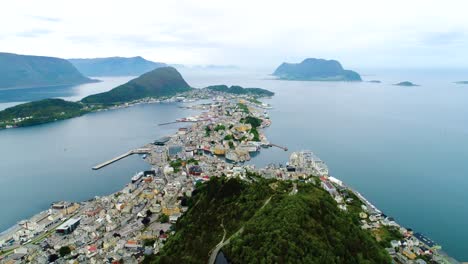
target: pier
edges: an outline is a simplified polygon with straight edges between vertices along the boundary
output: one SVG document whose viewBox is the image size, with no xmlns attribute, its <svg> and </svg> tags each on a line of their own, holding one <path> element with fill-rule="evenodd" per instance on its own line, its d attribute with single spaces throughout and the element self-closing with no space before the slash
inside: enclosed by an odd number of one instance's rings
<svg viewBox="0 0 468 264">
<path fill-rule="evenodd" d="M 285 150 L 283 151 L 288 151 L 288 148 L 286 147 L 281 146 L 276 144 L 270 143 L 269 146 L 274 147 L 275 147 Z"/>
<path fill-rule="evenodd" d="M 150 153 L 151 150 L 147 148 L 138 148 L 140 149 L 131 150 L 125 153 L 107 161 L 97 165 L 92 168 L 94 170 L 98 170 L 115 162 L 134 154 L 143 154 Z"/>
<path fill-rule="evenodd" d="M 173 121 L 171 122 L 161 123 L 157 125 L 160 126 L 172 124 L 179 123 L 179 121 Z"/>
</svg>

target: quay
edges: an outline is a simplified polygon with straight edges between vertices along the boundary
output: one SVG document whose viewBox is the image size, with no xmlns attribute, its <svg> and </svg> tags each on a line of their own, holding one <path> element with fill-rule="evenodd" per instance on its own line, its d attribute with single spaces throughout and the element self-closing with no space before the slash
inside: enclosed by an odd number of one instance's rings
<svg viewBox="0 0 468 264">
<path fill-rule="evenodd" d="M 171 122 L 161 123 L 157 125 L 160 126 L 172 124 L 179 123 L 179 121 L 173 121 Z"/>
<path fill-rule="evenodd" d="M 97 165 L 92 168 L 94 170 L 98 170 L 115 162 L 131 155 L 136 154 L 145 154 L 150 153 L 151 150 L 147 148 L 141 148 L 137 149 L 131 150 L 125 153 L 107 161 Z"/>
<path fill-rule="evenodd" d="M 276 144 L 270 143 L 269 146 L 271 147 L 275 147 L 285 150 L 283 151 L 288 151 L 288 148 L 286 147 L 281 146 Z"/>
</svg>

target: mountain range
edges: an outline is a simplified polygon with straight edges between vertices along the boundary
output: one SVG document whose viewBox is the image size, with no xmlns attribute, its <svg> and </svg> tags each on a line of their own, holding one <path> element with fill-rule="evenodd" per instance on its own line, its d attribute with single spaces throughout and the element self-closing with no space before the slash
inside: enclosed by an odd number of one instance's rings
<svg viewBox="0 0 468 264">
<path fill-rule="evenodd" d="M 82 74 L 67 60 L 53 57 L 37 56 L 23 55 L 8 53 L 0 53 L 0 89 L 5 88 L 17 88 L 30 87 L 47 86 L 72 85 L 93 82 L 97 81 L 86 77 Z"/>
<path fill-rule="evenodd" d="M 117 57 L 97 58 L 75 59 L 69 59 L 70 62 L 82 73 L 87 76 L 138 76 L 142 74 L 158 68 L 168 66 L 163 63 L 150 61 L 138 56 L 135 57 Z"/>
</svg>

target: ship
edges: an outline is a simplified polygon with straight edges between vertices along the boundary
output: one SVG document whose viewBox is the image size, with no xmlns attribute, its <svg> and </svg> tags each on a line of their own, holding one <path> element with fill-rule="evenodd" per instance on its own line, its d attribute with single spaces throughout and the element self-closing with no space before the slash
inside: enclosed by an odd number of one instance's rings
<svg viewBox="0 0 468 264">
<path fill-rule="evenodd" d="M 144 173 L 145 172 L 139 172 L 137 173 L 133 176 L 131 180 L 132 180 L 132 183 L 134 183 L 141 179 L 143 177 Z"/>
</svg>

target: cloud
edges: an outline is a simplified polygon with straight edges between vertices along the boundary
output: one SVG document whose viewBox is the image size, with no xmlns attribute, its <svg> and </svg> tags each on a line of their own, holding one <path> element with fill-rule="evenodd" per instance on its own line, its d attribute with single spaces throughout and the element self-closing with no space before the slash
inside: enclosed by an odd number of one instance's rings
<svg viewBox="0 0 468 264">
<path fill-rule="evenodd" d="M 448 32 L 436 32 L 430 33 L 423 35 L 421 42 L 423 45 L 434 46 L 439 46 L 458 45 L 467 43 L 467 40 L 465 35 L 464 32 L 455 31 L 452 31 Z"/>
<path fill-rule="evenodd" d="M 36 38 L 41 37 L 44 35 L 46 35 L 52 33 L 52 31 L 48 29 L 31 29 L 31 30 L 20 32 L 15 35 L 19 37 L 30 38 Z"/>
<path fill-rule="evenodd" d="M 20 53 L 66 57 L 140 56 L 151 59 L 173 63 L 200 64 L 226 64 L 275 66 L 284 61 L 300 61 L 307 57 L 319 57 L 339 60 L 348 67 L 361 67 L 392 64 L 396 66 L 409 62 L 415 65 L 441 64 L 441 58 L 457 55 L 457 66 L 468 66 L 468 55 L 465 51 L 468 38 L 468 19 L 464 11 L 468 8 L 468 2 L 461 0 L 386 0 L 382 1 L 368 0 L 345 1 L 339 0 L 290 0 L 286 1 L 248 0 L 186 0 L 164 1 L 139 0 L 129 1 L 102 0 L 97 1 L 21 0 L 2 5 L 0 24 L 9 26 L 0 28 L 0 49 Z"/>
<path fill-rule="evenodd" d="M 38 16 L 33 15 L 33 16 L 30 17 L 33 18 L 37 20 L 48 22 L 61 22 L 62 20 L 62 19 L 55 17 Z"/>
</svg>

